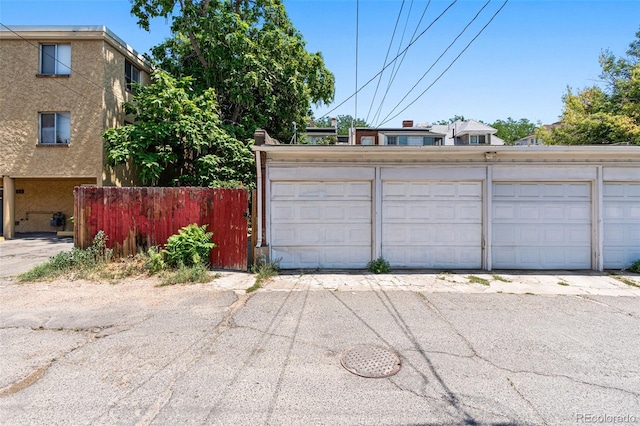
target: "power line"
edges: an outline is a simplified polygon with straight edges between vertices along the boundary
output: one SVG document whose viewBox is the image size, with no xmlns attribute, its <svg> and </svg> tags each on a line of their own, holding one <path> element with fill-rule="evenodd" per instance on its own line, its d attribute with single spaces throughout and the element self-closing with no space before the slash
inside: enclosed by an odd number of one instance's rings
<svg viewBox="0 0 640 426">
<path fill-rule="evenodd" d="M 402 103 L 412 92 L 418 85 L 444 56 L 453 46 L 457 41 L 466 31 L 479 16 L 484 9 L 488 6 L 491 0 L 487 0 L 487 1 L 480 9 L 476 14 L 466 25 L 462 30 L 431 65 L 427 70 L 409 90 L 405 95 L 391 110 L 383 120 L 386 120 Z"/>
<path fill-rule="evenodd" d="M 356 97 L 356 106 L 357 104 L 357 94 L 372 82 L 379 75 L 403 54 L 423 35 L 436 22 L 455 4 L 456 4 L 458 0 L 453 0 L 452 2 L 428 27 L 419 34 L 413 42 L 409 43 L 405 48 L 384 67 L 362 86 L 358 88 L 356 83 L 356 91 L 335 107 L 319 118 L 321 119 L 330 115 L 334 111 L 343 105 L 351 99 Z M 357 68 L 357 57 L 356 59 L 356 70 Z M 356 76 L 357 78 L 357 71 Z"/>
<path fill-rule="evenodd" d="M 392 117 L 388 118 L 388 115 L 383 122 L 379 123 L 379 125 L 384 124 L 393 119 L 397 117 L 403 112 L 416 102 L 445 74 L 454 64 L 471 45 L 482 33 L 491 23 L 494 19 L 506 5 L 510 0 L 505 0 L 501 7 L 495 12 L 491 18 L 487 23 L 478 33 L 465 47 L 456 57 L 450 64 L 429 86 L 415 99 L 404 108 Z"/>
<path fill-rule="evenodd" d="M 403 0 L 399 11 L 397 17 L 394 27 L 393 31 L 387 50 L 383 64 L 383 67 L 386 66 L 389 55 L 395 36 L 405 3 L 405 0 Z M 372 108 L 375 101 L 382 77 L 383 74 L 380 74 L 376 87 L 365 121 L 368 122 L 369 117 Z"/>
<path fill-rule="evenodd" d="M 387 85 L 384 95 L 376 113 L 374 117 L 374 121 L 378 119 L 382 110 L 384 103 L 394 81 L 406 57 L 407 53 L 406 51 L 402 56 L 402 57 L 399 63 L 395 62 L 391 73 L 391 77 Z M 429 7 L 431 0 L 429 0 L 426 5 L 418 22 L 411 37 L 410 42 L 413 41 L 416 34 Z M 397 51 L 399 51 L 401 46 L 399 46 Z M 408 24 L 408 17 L 407 22 Z M 403 38 L 404 40 L 404 33 Z"/>
</svg>

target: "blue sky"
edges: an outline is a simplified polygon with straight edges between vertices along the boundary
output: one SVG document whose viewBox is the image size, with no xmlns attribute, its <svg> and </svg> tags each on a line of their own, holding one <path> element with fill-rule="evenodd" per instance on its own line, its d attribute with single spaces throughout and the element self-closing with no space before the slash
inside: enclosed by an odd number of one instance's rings
<svg viewBox="0 0 640 426">
<path fill-rule="evenodd" d="M 640 28 L 640 1 L 589 1 L 511 0 L 457 60 L 452 62 L 480 31 L 503 4 L 505 0 L 492 0 L 479 12 L 488 0 L 459 0 L 411 45 L 398 70 L 392 85 L 388 86 L 393 65 L 382 75 L 375 98 L 377 79 L 361 90 L 357 98 L 357 115 L 370 123 L 392 127 L 400 126 L 403 118 L 418 122 L 431 122 L 459 115 L 489 122 L 510 117 L 552 124 L 561 113 L 562 97 L 568 86 L 576 88 L 597 84 L 600 71 L 597 57 L 604 48 L 622 56 Z M 356 113 L 356 99 L 352 98 L 334 110 L 336 106 L 354 93 L 356 86 L 356 5 L 359 9 L 357 78 L 360 87 L 382 70 L 388 50 L 390 59 L 396 56 L 404 31 L 403 49 L 415 31 L 419 34 L 454 0 L 431 0 L 420 27 L 416 27 L 429 0 L 358 0 L 284 0 L 285 6 L 293 23 L 306 39 L 308 51 L 322 51 L 327 66 L 336 76 L 336 100 L 332 105 L 315 107 L 316 116 Z M 146 52 L 169 35 L 169 24 L 163 19 L 153 21 L 149 34 L 136 26 L 136 19 L 129 14 L 130 2 L 126 0 L 81 0 L 72 1 L 0 0 L 0 22 L 7 25 L 105 25 L 139 52 Z M 434 64 L 436 60 L 462 31 L 458 41 Z M 396 20 L 398 25 L 394 42 L 389 47 Z M 477 18 L 462 32 L 477 13 Z"/>
</svg>

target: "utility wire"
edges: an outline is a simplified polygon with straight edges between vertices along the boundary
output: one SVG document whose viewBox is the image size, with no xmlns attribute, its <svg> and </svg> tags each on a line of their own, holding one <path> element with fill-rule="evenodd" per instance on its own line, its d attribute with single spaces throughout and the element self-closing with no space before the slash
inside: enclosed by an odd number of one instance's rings
<svg viewBox="0 0 640 426">
<path fill-rule="evenodd" d="M 389 55 L 395 36 L 405 3 L 405 0 L 403 0 L 399 11 L 397 17 L 394 27 L 393 31 L 386 53 L 383 65 L 383 67 L 386 66 Z M 376 98 L 380 83 L 382 79 L 383 73 L 379 77 L 376 87 L 365 121 L 368 122 L 370 113 Z M 403 42 L 400 42 L 399 49 L 401 44 Z"/>
<path fill-rule="evenodd" d="M 403 112 L 416 102 L 445 74 L 471 45 L 484 31 L 491 23 L 494 19 L 501 11 L 505 7 L 509 0 L 505 0 L 501 7 L 495 12 L 491 18 L 487 23 L 478 33 L 465 47 L 456 57 L 449 65 L 423 92 L 404 108 L 392 117 L 387 116 L 384 121 L 378 124 L 378 126 L 384 124 L 393 119 L 397 117 Z"/>
<path fill-rule="evenodd" d="M 404 61 L 407 55 L 405 51 L 399 63 L 394 63 L 394 67 L 392 71 L 391 76 L 386 89 L 375 116 L 374 117 L 374 121 L 378 120 L 387 96 Z M 429 7 L 431 0 L 429 0 L 426 5 L 418 22 L 411 37 L 410 42 L 414 40 L 416 34 Z M 401 46 L 399 46 L 398 51 L 399 51 Z"/>
<path fill-rule="evenodd" d="M 470 20 L 462 30 L 455 38 L 445 49 L 440 55 L 431 65 L 427 70 L 418 80 L 408 91 L 404 96 L 392 109 L 383 120 L 387 120 L 387 119 L 402 103 L 413 91 L 419 84 L 453 46 L 457 41 L 466 31 L 479 16 L 482 11 L 488 6 L 491 0 L 487 0 L 487 1 L 471 20 Z"/>
<path fill-rule="evenodd" d="M 410 43 L 394 58 L 380 71 L 377 73 L 363 85 L 359 89 L 356 83 L 356 91 L 335 107 L 319 118 L 321 119 L 328 116 L 337 109 L 356 96 L 356 102 L 357 100 L 357 94 L 367 86 L 387 68 L 411 47 L 421 37 L 425 34 L 427 30 L 445 14 L 458 0 L 453 0 L 437 18 L 424 30 Z M 357 67 L 357 57 L 356 59 L 356 69 Z"/>
</svg>

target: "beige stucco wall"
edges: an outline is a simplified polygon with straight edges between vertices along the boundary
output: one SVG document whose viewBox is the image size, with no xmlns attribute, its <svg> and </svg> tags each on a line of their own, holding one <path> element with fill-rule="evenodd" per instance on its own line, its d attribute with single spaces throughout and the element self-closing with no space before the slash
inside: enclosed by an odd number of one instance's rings
<svg viewBox="0 0 640 426">
<path fill-rule="evenodd" d="M 131 186 L 139 184 L 136 172 L 129 164 L 112 168 L 107 164 L 102 135 L 105 129 L 124 124 L 122 103 L 131 99 L 131 94 L 125 91 L 125 56 L 140 69 L 142 84 L 148 84 L 150 68 L 132 49 L 103 27 L 70 27 L 66 28 L 24 27 L 22 32 L 0 31 L 0 168 L 1 179 L 18 190 L 25 189 L 25 194 L 5 193 L 3 219 L 5 237 L 11 238 L 15 232 L 54 231 L 49 222 L 53 211 L 61 211 L 68 216 L 73 215 L 73 186 L 81 184 Z M 69 145 L 39 145 L 39 116 L 40 112 L 70 112 L 71 124 L 71 136 Z M 40 43 L 53 44 L 62 43 L 71 45 L 71 72 L 69 76 L 39 76 Z"/>
<path fill-rule="evenodd" d="M 102 82 L 102 40 L 71 40 L 71 75 L 67 77 L 37 77 L 39 66 L 39 40 L 1 40 L 0 59 L 0 109 L 3 115 L 0 125 L 0 156 L 3 160 L 0 164 L 0 174 L 15 177 L 46 177 L 99 176 L 102 168 L 101 151 L 102 147 L 101 134 L 103 123 L 103 100 L 102 89 L 93 82 Z M 38 145 L 38 112 L 60 112 L 69 111 L 71 118 L 71 138 L 69 146 L 54 146 Z M 47 43 L 64 43 L 66 40 L 47 40 Z"/>
<path fill-rule="evenodd" d="M 103 47 L 104 62 L 103 87 L 111 89 L 103 93 L 104 110 L 103 121 L 103 128 L 107 129 L 121 125 L 126 121 L 122 104 L 126 101 L 132 101 L 132 94 L 126 91 L 126 84 L 124 71 L 126 58 L 141 71 L 141 83 L 147 86 L 150 82 L 150 77 L 146 66 L 135 56 L 126 57 L 114 45 L 104 42 Z M 100 178 L 102 186 L 136 186 L 141 184 L 136 171 L 130 164 L 111 167 L 108 163 L 104 149 L 102 155 L 103 168 Z M 132 117 L 127 117 L 132 121 Z"/>
<path fill-rule="evenodd" d="M 30 232 L 53 232 L 63 230 L 59 227 L 50 227 L 50 220 L 54 212 L 61 212 L 65 214 L 67 221 L 65 230 L 73 230 L 72 226 L 68 219 L 73 216 L 74 204 L 74 196 L 73 191 L 75 186 L 95 184 L 95 179 L 15 179 L 15 188 L 16 192 L 15 199 L 15 233 Z"/>
</svg>

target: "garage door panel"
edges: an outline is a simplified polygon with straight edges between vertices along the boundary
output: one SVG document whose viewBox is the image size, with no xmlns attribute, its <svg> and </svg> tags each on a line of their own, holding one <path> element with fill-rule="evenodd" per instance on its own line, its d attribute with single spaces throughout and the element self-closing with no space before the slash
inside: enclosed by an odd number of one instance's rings
<svg viewBox="0 0 640 426">
<path fill-rule="evenodd" d="M 626 268 L 635 260 L 640 258 L 640 182 L 605 182 L 603 188 L 603 202 L 604 206 L 603 223 L 603 260 L 605 268 L 618 269 Z"/>
<path fill-rule="evenodd" d="M 313 202 L 295 201 L 290 202 L 282 201 L 272 202 L 272 211 L 271 220 L 273 224 L 284 223 L 311 223 L 316 222 L 325 223 L 328 221 L 337 221 L 347 223 L 371 222 L 371 205 L 370 201 L 337 202 L 335 201 L 317 201 Z"/>
<path fill-rule="evenodd" d="M 481 220 L 482 216 L 481 201 L 465 201 L 453 200 L 448 202 L 442 201 L 385 201 L 383 203 L 383 213 L 382 217 L 384 222 L 394 222 L 403 223 L 414 221 L 448 223 L 453 220 L 470 221 L 478 224 Z"/>
<path fill-rule="evenodd" d="M 370 247 L 344 247 L 334 250 L 329 250 L 321 248 L 293 246 L 295 247 L 272 247 L 272 260 L 279 260 L 280 267 L 284 269 L 289 269 L 300 268 L 304 269 L 327 268 L 339 268 L 343 269 L 358 268 L 365 268 L 371 257 Z"/>
<path fill-rule="evenodd" d="M 526 269 L 587 269 L 591 267 L 591 185 L 586 182 L 496 182 L 493 187 L 492 218 L 492 267 L 499 269 L 521 268 Z"/>
<path fill-rule="evenodd" d="M 470 249 L 462 247 L 435 247 L 430 249 L 422 248 L 399 247 L 382 254 L 389 261 L 391 265 L 401 265 L 405 267 L 434 268 L 476 269 L 481 262 L 481 253 L 475 248 Z"/>
<path fill-rule="evenodd" d="M 481 235 L 482 229 L 482 182 L 439 181 L 405 182 L 384 181 L 382 198 L 382 255 L 395 267 L 446 268 L 480 268 L 482 263 Z"/>
<path fill-rule="evenodd" d="M 371 186 L 370 182 L 309 182 L 287 181 L 276 181 L 271 183 L 271 200 L 278 200 L 336 200 L 371 200 Z"/>
<path fill-rule="evenodd" d="M 370 227 L 365 224 L 361 225 L 350 225 L 347 230 L 343 224 L 308 224 L 301 226 L 295 224 L 278 226 L 273 233 L 272 245 L 277 246 L 281 245 L 290 246 L 297 245 L 302 246 L 309 245 L 320 246 L 347 245 L 366 245 L 370 248 L 371 242 L 371 236 Z"/>
<path fill-rule="evenodd" d="M 364 268 L 371 259 L 371 246 L 372 242 L 371 227 L 372 220 L 371 181 L 336 182 L 332 181 L 271 181 L 271 204 L 270 227 L 271 255 L 274 260 L 280 259 L 281 268 Z"/>
</svg>

